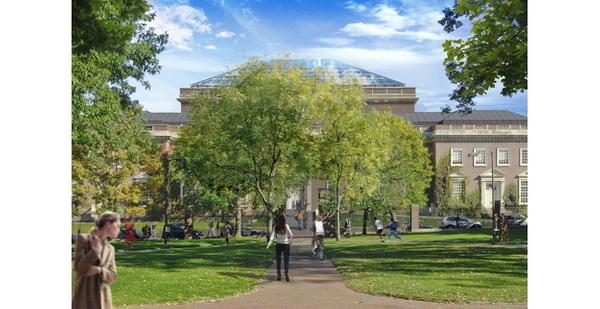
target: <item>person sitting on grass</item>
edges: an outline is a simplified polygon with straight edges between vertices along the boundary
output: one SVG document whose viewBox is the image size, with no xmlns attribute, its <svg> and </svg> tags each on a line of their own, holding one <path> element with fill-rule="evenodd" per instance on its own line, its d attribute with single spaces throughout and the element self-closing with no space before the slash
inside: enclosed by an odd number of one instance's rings
<svg viewBox="0 0 600 309">
<path fill-rule="evenodd" d="M 387 225 L 387 228 L 389 228 L 389 232 L 386 237 L 386 239 L 390 239 L 392 235 L 393 236 L 398 239 L 403 239 L 403 237 L 399 235 L 399 231 L 398 230 L 400 225 L 394 218 L 388 227 Z"/>
</svg>

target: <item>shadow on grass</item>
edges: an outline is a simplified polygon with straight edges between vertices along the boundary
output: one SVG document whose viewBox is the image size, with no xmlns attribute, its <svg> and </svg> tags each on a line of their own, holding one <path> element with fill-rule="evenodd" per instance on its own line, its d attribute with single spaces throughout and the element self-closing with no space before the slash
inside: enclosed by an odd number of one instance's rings
<svg viewBox="0 0 600 309">
<path fill-rule="evenodd" d="M 271 264 L 270 254 L 264 250 L 262 243 L 252 241 L 252 242 L 239 243 L 228 247 L 224 246 L 192 246 L 177 250 L 165 250 L 146 252 L 137 252 L 131 251 L 126 254 L 116 256 L 118 266 L 139 267 L 152 268 L 167 272 L 202 267 L 208 267 L 215 268 L 231 266 L 248 268 L 253 269 L 262 269 Z"/>
<path fill-rule="evenodd" d="M 461 274 L 499 275 L 525 279 L 527 275 L 527 247 L 507 247 L 456 245 L 437 245 L 406 243 L 399 242 L 383 244 L 376 242 L 371 244 L 367 243 L 353 244 L 349 242 L 334 243 L 328 247 L 328 254 L 342 272 L 346 271 L 360 273 L 400 273 L 408 275 L 431 274 L 447 274 L 450 278 L 452 273 Z M 500 280 L 496 276 L 494 280 Z"/>
</svg>

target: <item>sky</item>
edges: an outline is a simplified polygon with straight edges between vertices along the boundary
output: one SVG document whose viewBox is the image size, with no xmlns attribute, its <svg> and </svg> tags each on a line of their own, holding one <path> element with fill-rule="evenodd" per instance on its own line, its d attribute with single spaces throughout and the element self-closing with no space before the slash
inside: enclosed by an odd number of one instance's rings
<svg viewBox="0 0 600 309">
<path fill-rule="evenodd" d="M 165 51 L 158 56 L 162 69 L 159 75 L 146 76 L 152 87 L 148 90 L 139 85 L 131 98 L 139 100 L 146 110 L 153 112 L 180 112 L 180 106 L 177 100 L 179 89 L 229 70 L 253 57 L 268 59 L 288 55 L 294 58 L 315 58 L 332 59 L 394 79 L 416 89 L 419 98 L 415 110 L 419 112 L 439 112 L 441 107 L 446 105 L 455 106 L 448 96 L 454 87 L 445 76 L 443 62 L 445 55 L 441 44 L 447 39 L 465 38 L 469 36 L 470 23 L 449 34 L 444 32 L 438 21 L 443 17 L 442 10 L 446 7 L 451 7 L 454 1 L 376 0 L 370 1 L 288 0 L 150 0 L 157 17 L 149 24 L 159 33 L 168 32 L 169 42 Z M 477 98 L 475 109 L 484 110 L 501 109 L 527 115 L 527 92 L 508 97 L 499 95 L 500 84 L 488 94 Z"/>
</svg>

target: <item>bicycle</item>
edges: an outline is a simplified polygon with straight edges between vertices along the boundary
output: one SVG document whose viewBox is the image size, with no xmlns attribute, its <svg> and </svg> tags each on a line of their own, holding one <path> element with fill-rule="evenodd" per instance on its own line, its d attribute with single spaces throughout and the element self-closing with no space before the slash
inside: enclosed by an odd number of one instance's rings
<svg viewBox="0 0 600 309">
<path fill-rule="evenodd" d="M 321 261 L 323 261 L 325 257 L 324 247 L 322 241 L 323 243 L 323 238 L 322 236 L 318 236 L 315 238 L 316 248 L 313 249 L 313 254 L 316 255 L 318 254 Z"/>
</svg>

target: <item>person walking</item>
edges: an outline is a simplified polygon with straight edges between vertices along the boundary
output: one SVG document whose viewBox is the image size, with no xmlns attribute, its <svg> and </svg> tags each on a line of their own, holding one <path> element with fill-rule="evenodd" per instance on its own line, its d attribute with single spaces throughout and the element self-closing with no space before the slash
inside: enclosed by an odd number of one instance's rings
<svg viewBox="0 0 600 309">
<path fill-rule="evenodd" d="M 134 230 L 134 226 L 131 217 L 127 217 L 124 225 L 125 231 L 124 239 L 127 247 L 127 250 L 131 250 L 133 244 L 136 240 L 135 232 Z"/>
<path fill-rule="evenodd" d="M 229 246 L 229 241 L 231 229 L 231 226 L 229 222 L 227 221 L 225 221 L 225 223 L 223 227 L 222 226 L 222 231 L 221 231 L 223 236 L 225 240 L 226 246 Z"/>
<path fill-rule="evenodd" d="M 400 225 L 395 219 L 392 219 L 392 221 L 389 226 L 386 226 L 389 228 L 389 232 L 386 237 L 386 239 L 390 239 L 393 236 L 398 239 L 403 239 L 402 235 L 401 237 L 398 230 Z"/>
<path fill-rule="evenodd" d="M 498 215 L 498 213 L 494 213 L 493 215 L 492 224 L 492 244 L 494 244 L 498 241 L 500 234 L 500 227 L 501 225 L 500 218 Z"/>
<path fill-rule="evenodd" d="M 293 238 L 293 234 L 288 224 L 286 224 L 285 216 L 283 214 L 279 214 L 276 219 L 274 227 L 269 241 L 267 245 L 267 250 L 275 239 L 276 241 L 276 253 L 277 275 L 277 280 L 281 282 L 281 257 L 283 254 L 285 277 L 287 282 L 291 281 L 289 280 L 289 264 L 290 246 L 292 242 Z"/>
<path fill-rule="evenodd" d="M 319 249 L 320 260 L 324 261 L 324 233 L 325 235 L 324 227 L 322 219 L 320 215 L 317 215 L 315 219 L 314 224 L 313 231 L 314 233 L 312 241 L 312 252 L 315 256 L 317 253 L 316 251 L 318 247 Z"/>
<path fill-rule="evenodd" d="M 303 230 L 304 218 L 304 214 L 303 210 L 300 210 L 297 215 L 297 217 L 296 219 L 298 223 L 298 228 L 299 230 Z"/>
<path fill-rule="evenodd" d="M 112 309 L 112 301 L 110 285 L 117 280 L 117 273 L 114 253 L 116 249 L 107 241 L 108 237 L 113 239 L 117 237 L 119 233 L 120 218 L 118 214 L 111 212 L 105 212 L 98 217 L 95 223 L 95 227 L 91 229 L 88 234 L 79 234 L 77 237 L 75 251 L 75 268 L 76 274 L 75 287 L 73 295 L 72 304 L 72 309 Z"/>
<path fill-rule="evenodd" d="M 384 242 L 383 233 L 383 231 L 384 227 L 382 222 L 376 217 L 374 217 L 374 223 L 376 230 L 376 232 L 381 242 Z"/>
</svg>

